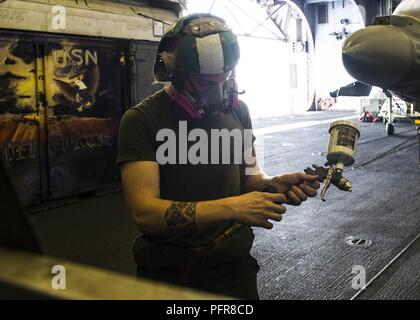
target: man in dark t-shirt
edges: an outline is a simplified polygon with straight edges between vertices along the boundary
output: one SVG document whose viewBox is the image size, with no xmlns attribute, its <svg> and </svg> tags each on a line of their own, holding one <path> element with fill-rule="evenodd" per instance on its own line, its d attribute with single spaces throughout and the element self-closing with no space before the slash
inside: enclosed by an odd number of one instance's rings
<svg viewBox="0 0 420 320">
<path fill-rule="evenodd" d="M 236 37 L 220 18 L 207 14 L 190 16 L 180 19 L 163 37 L 159 46 L 155 67 L 155 78 L 162 82 L 171 82 L 164 89 L 147 98 L 138 105 L 128 110 L 123 117 L 120 128 L 118 163 L 121 167 L 123 190 L 134 222 L 141 232 L 134 245 L 133 250 L 138 276 L 184 285 L 204 290 L 242 298 L 258 299 L 256 276 L 259 269 L 258 263 L 250 254 L 254 237 L 251 226 L 271 229 L 273 225 L 269 220 L 280 221 L 286 209 L 282 202 L 298 205 L 309 197 L 315 196 L 319 187 L 317 177 L 299 173 L 270 177 L 260 170 L 254 156 L 252 126 L 247 106 L 237 99 L 236 84 L 230 76 L 239 58 L 239 49 Z M 260 192 L 269 186 L 278 193 Z"/>
</svg>

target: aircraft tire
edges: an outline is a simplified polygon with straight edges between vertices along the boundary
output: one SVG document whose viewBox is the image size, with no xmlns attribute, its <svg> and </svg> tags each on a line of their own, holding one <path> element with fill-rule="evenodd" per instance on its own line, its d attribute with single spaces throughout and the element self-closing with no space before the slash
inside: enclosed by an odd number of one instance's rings
<svg viewBox="0 0 420 320">
<path fill-rule="evenodd" d="M 393 136 L 394 134 L 394 125 L 390 123 L 387 123 L 386 126 L 386 132 L 389 136 Z"/>
</svg>

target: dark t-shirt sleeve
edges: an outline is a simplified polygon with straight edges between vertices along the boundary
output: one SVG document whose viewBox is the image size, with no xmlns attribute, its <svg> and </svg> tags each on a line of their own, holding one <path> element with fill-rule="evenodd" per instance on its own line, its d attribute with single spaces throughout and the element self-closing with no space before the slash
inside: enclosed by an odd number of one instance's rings
<svg viewBox="0 0 420 320">
<path fill-rule="evenodd" d="M 253 129 L 252 125 L 252 121 L 250 115 L 248 107 L 244 102 L 240 100 L 239 102 L 239 106 L 235 111 L 241 122 L 244 128 L 244 129 L 248 129 L 252 130 Z M 253 142 L 255 141 L 255 137 L 254 134 L 252 136 Z"/>
<path fill-rule="evenodd" d="M 147 118 L 146 114 L 141 110 L 133 108 L 128 110 L 123 116 L 120 123 L 119 136 L 119 141 L 117 163 L 120 167 L 124 162 L 137 161 L 156 161 L 156 155 L 154 135 L 150 126 L 150 122 Z"/>
<path fill-rule="evenodd" d="M 235 112 L 241 122 L 242 125 L 245 130 L 253 130 L 251 117 L 250 116 L 249 110 L 246 104 L 242 101 L 241 100 L 239 106 L 235 111 Z M 245 183 L 246 183 L 246 174 L 247 176 L 246 169 L 247 167 L 251 167 L 246 163 L 245 156 L 245 152 L 244 155 L 244 159 L 243 157 L 244 165 L 241 165 L 240 169 L 241 181 L 240 183 L 241 187 L 241 194 L 246 193 L 247 191 Z M 254 143 L 256 139 L 255 135 L 252 132 L 252 155 L 255 160 L 256 154 Z M 245 144 L 244 146 L 243 153 L 247 147 Z"/>
</svg>

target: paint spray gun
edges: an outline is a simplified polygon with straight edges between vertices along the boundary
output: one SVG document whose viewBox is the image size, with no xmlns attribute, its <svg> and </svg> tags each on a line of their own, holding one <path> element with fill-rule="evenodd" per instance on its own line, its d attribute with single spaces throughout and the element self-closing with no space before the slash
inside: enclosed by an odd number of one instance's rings
<svg viewBox="0 0 420 320">
<path fill-rule="evenodd" d="M 322 166 L 313 163 L 313 168 L 308 167 L 304 172 L 310 175 L 318 175 L 318 181 L 325 184 L 320 194 L 322 201 L 326 201 L 325 196 L 326 193 L 331 184 L 336 186 L 340 190 L 351 192 L 352 191 L 352 187 L 351 183 L 343 174 L 344 167 L 352 165 L 355 161 L 357 145 L 357 142 L 360 136 L 360 130 L 357 124 L 348 120 L 338 120 L 331 123 L 329 131 L 330 137 L 327 158 L 328 161 Z"/>
<path fill-rule="evenodd" d="M 318 181 L 324 184 L 321 194 L 321 199 L 326 202 L 325 195 L 331 184 L 335 185 L 338 189 L 351 192 L 352 188 L 351 182 L 343 175 L 344 167 L 352 165 L 355 161 L 357 143 L 360 136 L 360 130 L 358 125 L 348 120 L 337 120 L 331 124 L 329 129 L 330 137 L 327 157 L 327 161 L 324 166 L 313 164 L 313 168 L 308 167 L 304 170 L 306 174 L 318 176 Z M 182 278 L 182 283 L 187 284 L 193 270 L 202 258 L 222 242 L 237 232 L 243 227 L 243 223 L 235 223 L 223 233 L 217 237 L 195 255 L 186 268 Z M 261 191 L 268 192 L 274 193 L 277 191 L 270 185 Z"/>
</svg>

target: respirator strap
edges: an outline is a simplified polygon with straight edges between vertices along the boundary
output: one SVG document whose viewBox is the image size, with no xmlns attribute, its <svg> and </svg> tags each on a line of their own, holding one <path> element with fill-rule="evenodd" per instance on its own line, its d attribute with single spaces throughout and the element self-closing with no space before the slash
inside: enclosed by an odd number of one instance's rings
<svg viewBox="0 0 420 320">
<path fill-rule="evenodd" d="M 187 75 L 186 80 L 193 89 L 194 93 L 187 92 L 189 91 L 185 89 L 184 90 L 185 94 L 188 95 L 193 98 L 194 101 L 193 106 L 199 113 L 203 114 L 207 112 L 208 106 L 205 105 L 205 102 L 203 105 L 203 100 L 201 96 L 198 92 L 197 88 L 194 83 Z"/>
<path fill-rule="evenodd" d="M 203 108 L 200 108 L 199 104 L 196 98 L 192 95 L 185 89 L 180 90 L 177 85 L 173 84 L 174 92 L 170 98 L 171 103 L 179 112 L 181 117 L 186 120 L 190 120 L 194 121 L 198 120 L 202 118 L 204 114 Z"/>
</svg>

